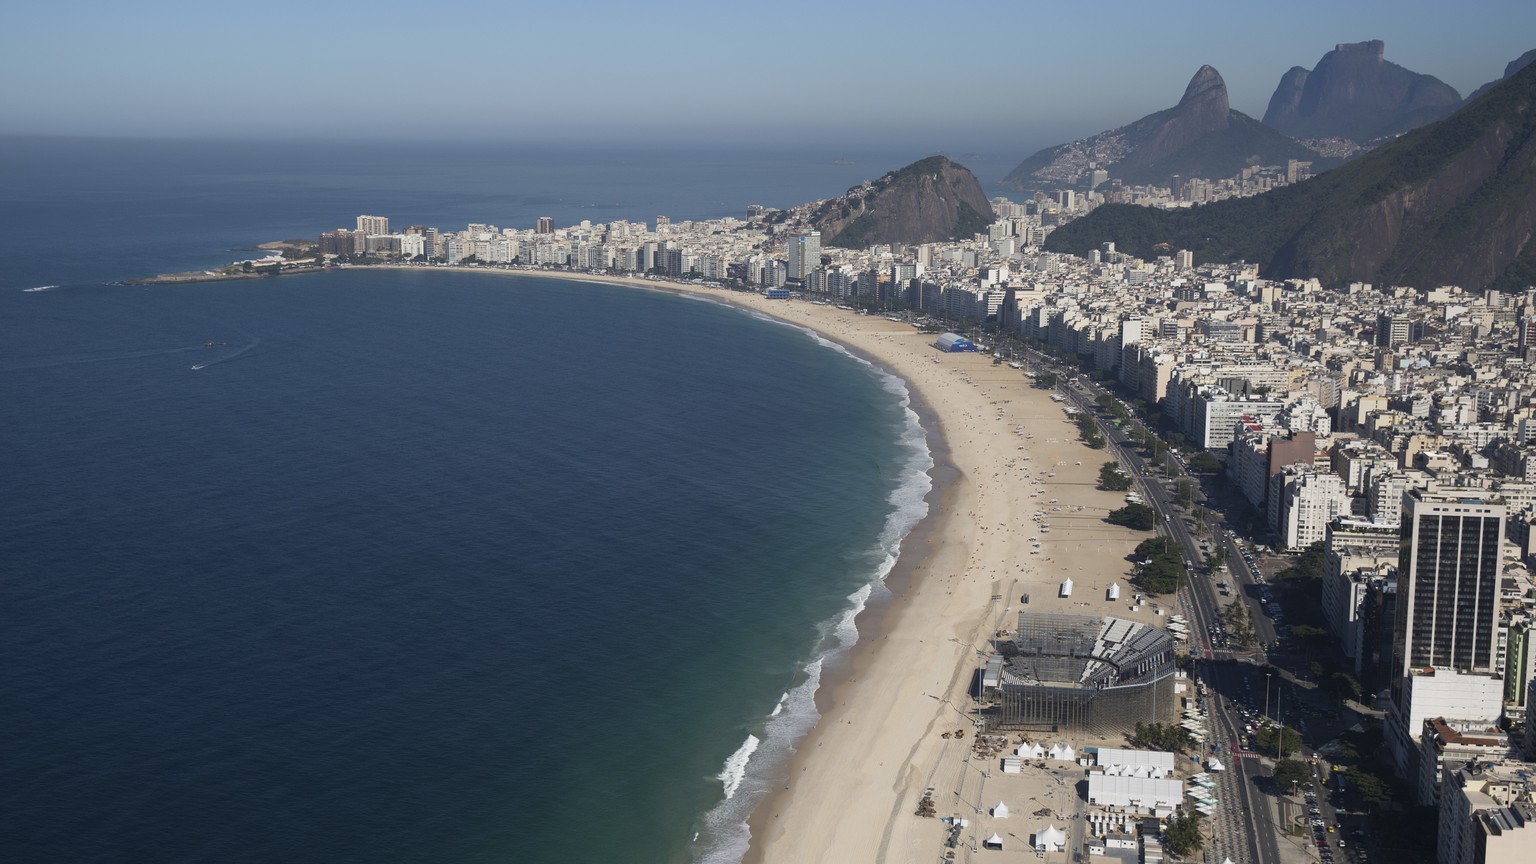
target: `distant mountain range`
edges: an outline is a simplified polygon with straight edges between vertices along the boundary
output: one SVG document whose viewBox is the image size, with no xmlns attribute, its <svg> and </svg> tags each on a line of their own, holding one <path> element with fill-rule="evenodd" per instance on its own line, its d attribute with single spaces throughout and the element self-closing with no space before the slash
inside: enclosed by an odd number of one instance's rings
<svg viewBox="0 0 1536 864">
<path fill-rule="evenodd" d="M 1290 159 L 1313 162 L 1318 170 L 1336 163 L 1230 107 L 1226 85 L 1216 69 L 1207 65 L 1196 71 L 1177 106 L 1149 115 L 1127 125 L 1080 140 L 1039 151 L 1023 161 L 1003 179 L 1005 185 L 1024 191 L 1084 185 L 1094 167 L 1106 170 L 1108 178 L 1130 184 L 1167 184 L 1172 176 L 1219 178 L 1234 176 L 1250 165 L 1283 165 Z"/>
<path fill-rule="evenodd" d="M 1466 102 L 1470 103 L 1486 93 L 1503 80 L 1510 78 L 1536 60 L 1536 48 L 1526 52 L 1516 59 L 1507 64 L 1502 78 L 1485 84 L 1468 96 Z"/>
<path fill-rule="evenodd" d="M 856 248 L 888 243 L 915 244 L 965 238 L 986 230 L 996 216 L 979 182 L 969 170 L 943 156 L 931 156 L 849 190 L 843 195 L 824 202 L 811 217 L 812 226 L 821 232 L 823 245 Z"/>
<path fill-rule="evenodd" d="M 1457 284 L 1468 289 L 1517 288 L 1536 283 L 1536 106 L 1536 65 L 1531 63 L 1449 117 L 1416 130 L 1313 179 L 1252 198 L 1229 200 L 1187 210 L 1162 210 L 1126 205 L 1106 205 L 1050 234 L 1046 249 L 1081 254 L 1112 240 L 1122 250 L 1144 258 L 1177 249 L 1192 250 L 1198 261 L 1245 260 L 1261 264 L 1260 274 L 1269 278 L 1318 277 L 1331 284 L 1360 281 L 1427 286 Z"/>
<path fill-rule="evenodd" d="M 1464 102 L 1456 90 L 1433 76 L 1417 73 L 1384 59 L 1383 40 L 1339 44 L 1310 70 L 1298 66 L 1286 71 L 1272 96 L 1262 122 L 1291 137 L 1308 139 L 1343 138 L 1362 144 L 1394 136 L 1448 115 Z"/>
</svg>

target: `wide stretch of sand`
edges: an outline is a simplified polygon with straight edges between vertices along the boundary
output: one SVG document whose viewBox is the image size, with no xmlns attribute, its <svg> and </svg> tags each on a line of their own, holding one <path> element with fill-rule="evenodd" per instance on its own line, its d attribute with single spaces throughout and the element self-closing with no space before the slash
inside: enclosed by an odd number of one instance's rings
<svg viewBox="0 0 1536 864">
<path fill-rule="evenodd" d="M 1042 805 L 1070 817 L 1073 781 L 1048 769 L 1001 776 L 994 761 L 973 757 L 967 695 L 979 654 L 1030 595 L 1029 610 L 1114 615 L 1159 624 L 1157 603 L 1133 609 L 1126 556 L 1144 535 L 1109 525 L 1102 520 L 1125 496 L 1096 489 L 1099 466 L 1111 456 L 1078 443 L 1077 430 L 1048 392 L 1034 389 L 1023 371 L 994 363 L 988 354 L 946 354 L 931 347 L 935 336 L 885 318 L 803 301 L 768 300 L 760 295 L 630 279 L 571 275 L 576 278 L 701 294 L 809 328 L 850 348 L 908 382 L 935 445 L 937 482 L 926 521 L 914 532 L 888 582 L 894 593 L 887 604 L 872 603 L 856 621 L 861 637 L 849 662 L 825 669 L 817 701 L 823 717 L 799 747 L 780 788 L 758 805 L 752 817 L 749 862 L 936 861 L 944 855 L 940 821 L 913 815 L 920 796 L 932 786 L 939 815 L 962 815 L 974 821 L 964 840 L 997 832 L 1012 838 L 1005 853 L 987 852 L 990 862 L 1038 860 L 1021 842 L 1050 820 L 1029 815 Z M 976 813 L 1007 800 L 1016 815 L 1005 821 Z M 1070 598 L 1058 598 L 1058 585 L 1068 576 L 1076 583 Z M 1105 599 L 1111 581 L 1126 589 L 1118 602 Z M 1043 509 L 1050 531 L 1041 533 L 1033 516 Z M 1060 739 L 1077 747 L 1101 742 Z M 942 737 L 964 727 L 965 739 Z"/>
</svg>

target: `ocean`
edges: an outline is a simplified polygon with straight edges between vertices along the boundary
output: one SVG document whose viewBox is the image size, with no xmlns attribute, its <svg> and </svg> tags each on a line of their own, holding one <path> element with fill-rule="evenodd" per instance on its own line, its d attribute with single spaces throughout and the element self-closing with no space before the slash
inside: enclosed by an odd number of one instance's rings
<svg viewBox="0 0 1536 864">
<path fill-rule="evenodd" d="M 10 239 L 0 286 L 0 521 L 0 644 L 7 734 L 0 738 L 0 851 L 8 861 L 735 861 L 745 848 L 744 817 L 815 716 L 812 696 L 823 663 L 854 642 L 852 616 L 877 593 L 905 534 L 924 515 L 931 456 L 901 382 L 809 333 L 719 304 L 655 291 L 504 274 L 361 270 L 247 282 L 128 287 L 114 280 L 227 262 L 232 247 L 331 228 L 364 211 L 431 225 L 714 216 L 867 170 L 785 153 L 734 154 L 692 175 L 700 155 L 657 150 L 615 167 L 591 153 L 376 147 L 0 139 L 0 227 Z"/>
</svg>

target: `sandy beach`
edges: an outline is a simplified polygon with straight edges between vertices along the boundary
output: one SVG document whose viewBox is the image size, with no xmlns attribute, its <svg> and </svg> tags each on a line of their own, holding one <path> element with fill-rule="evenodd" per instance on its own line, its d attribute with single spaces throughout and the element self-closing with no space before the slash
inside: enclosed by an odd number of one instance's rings
<svg viewBox="0 0 1536 864">
<path fill-rule="evenodd" d="M 979 655 L 999 629 L 1009 629 L 1027 593 L 1031 611 L 1109 614 L 1161 625 L 1174 597 L 1134 609 L 1126 555 L 1146 535 L 1106 524 L 1105 513 L 1123 504 L 1124 494 L 1097 490 L 1098 467 L 1111 456 L 1082 445 L 1062 408 L 1020 370 L 995 364 L 988 353 L 944 354 L 931 347 L 935 337 L 906 324 L 805 301 L 768 300 L 760 295 L 646 280 L 535 271 L 539 274 L 704 295 L 811 329 L 844 345 L 907 381 L 933 441 L 937 463 L 929 516 L 910 536 L 888 584 L 893 593 L 887 603 L 870 605 L 856 621 L 861 637 L 848 662 L 824 670 L 817 700 L 822 720 L 798 748 L 780 789 L 756 806 L 748 862 L 932 861 L 944 856 L 945 825 L 913 814 L 925 789 L 934 788 L 937 815 L 972 819 L 964 839 L 998 832 L 1012 837 L 1004 853 L 988 852 L 989 861 L 1038 861 L 1022 841 L 1074 807 L 1071 781 L 1048 769 L 1003 777 L 995 760 L 974 755 L 968 691 Z M 1000 800 L 1009 802 L 1013 817 L 994 820 L 986 812 Z M 1058 598 L 1058 585 L 1068 576 L 1076 583 L 1070 598 Z M 1115 581 L 1124 589 L 1120 600 L 1108 601 L 1105 591 Z M 1054 811 L 1052 819 L 1029 815 L 1043 806 Z M 1077 747 L 1110 742 L 1061 739 Z"/>
</svg>

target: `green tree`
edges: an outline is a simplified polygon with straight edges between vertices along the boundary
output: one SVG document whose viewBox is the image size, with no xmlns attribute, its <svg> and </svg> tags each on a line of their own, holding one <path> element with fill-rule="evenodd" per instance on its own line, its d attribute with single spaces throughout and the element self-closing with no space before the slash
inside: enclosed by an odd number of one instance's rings
<svg viewBox="0 0 1536 864">
<path fill-rule="evenodd" d="M 1176 487 L 1178 502 L 1182 507 L 1189 508 L 1193 506 L 1194 500 L 1194 487 L 1193 483 L 1187 480 L 1183 480 L 1178 483 Z"/>
<path fill-rule="evenodd" d="M 1282 793 L 1290 793 L 1293 788 L 1306 784 L 1310 779 L 1311 771 L 1308 763 L 1300 760 L 1283 759 L 1277 762 L 1272 775 L 1277 788 Z"/>
<path fill-rule="evenodd" d="M 1138 722 L 1135 727 L 1132 742 L 1137 746 L 1155 750 L 1181 752 L 1192 747 L 1194 740 L 1188 731 L 1181 726 Z"/>
<path fill-rule="evenodd" d="M 1356 788 L 1361 799 L 1370 802 L 1380 801 L 1390 797 L 1390 787 L 1381 777 L 1372 772 L 1358 766 L 1351 766 L 1344 771 L 1345 780 Z"/>
<path fill-rule="evenodd" d="M 1152 508 L 1143 504 L 1131 503 L 1122 508 L 1110 512 L 1105 520 L 1113 524 L 1128 527 L 1134 530 L 1150 531 L 1154 528 L 1156 513 Z"/>
<path fill-rule="evenodd" d="M 1218 458 L 1206 451 L 1202 451 L 1188 461 L 1189 467 L 1192 472 L 1206 474 L 1215 474 L 1220 472 L 1223 466 Z"/>
<path fill-rule="evenodd" d="M 1200 815 L 1196 812 L 1188 812 L 1175 817 L 1168 822 L 1165 838 L 1166 847 L 1170 853 L 1181 858 L 1189 858 L 1202 849 L 1204 840 L 1200 827 Z"/>
<path fill-rule="evenodd" d="M 1131 487 L 1132 481 L 1130 477 L 1122 473 L 1116 461 L 1103 462 L 1099 475 L 1099 488 L 1109 491 L 1125 491 Z"/>
<path fill-rule="evenodd" d="M 1298 624 L 1291 629 L 1292 635 L 1301 640 L 1308 642 L 1318 642 L 1326 640 L 1327 634 L 1325 630 L 1319 627 L 1313 625 L 1303 624 Z"/>
<path fill-rule="evenodd" d="M 1349 674 L 1342 672 L 1336 672 L 1328 676 L 1323 685 L 1327 691 L 1340 700 L 1351 700 L 1358 701 L 1362 693 L 1362 688 L 1359 682 Z"/>
<path fill-rule="evenodd" d="M 1294 564 L 1281 571 L 1277 576 L 1282 579 L 1320 579 L 1322 575 L 1324 566 L 1324 541 L 1317 541 L 1303 551 Z"/>
<path fill-rule="evenodd" d="M 1038 389 L 1043 389 L 1047 390 L 1056 388 L 1059 384 L 1059 376 L 1053 372 L 1043 372 L 1033 378 L 1033 386 Z"/>
<path fill-rule="evenodd" d="M 1258 752 L 1262 754 L 1278 753 L 1279 757 L 1283 759 L 1301 748 L 1302 744 L 1301 736 L 1296 731 L 1284 726 L 1268 726 L 1260 729 L 1256 735 L 1256 741 Z"/>
</svg>

